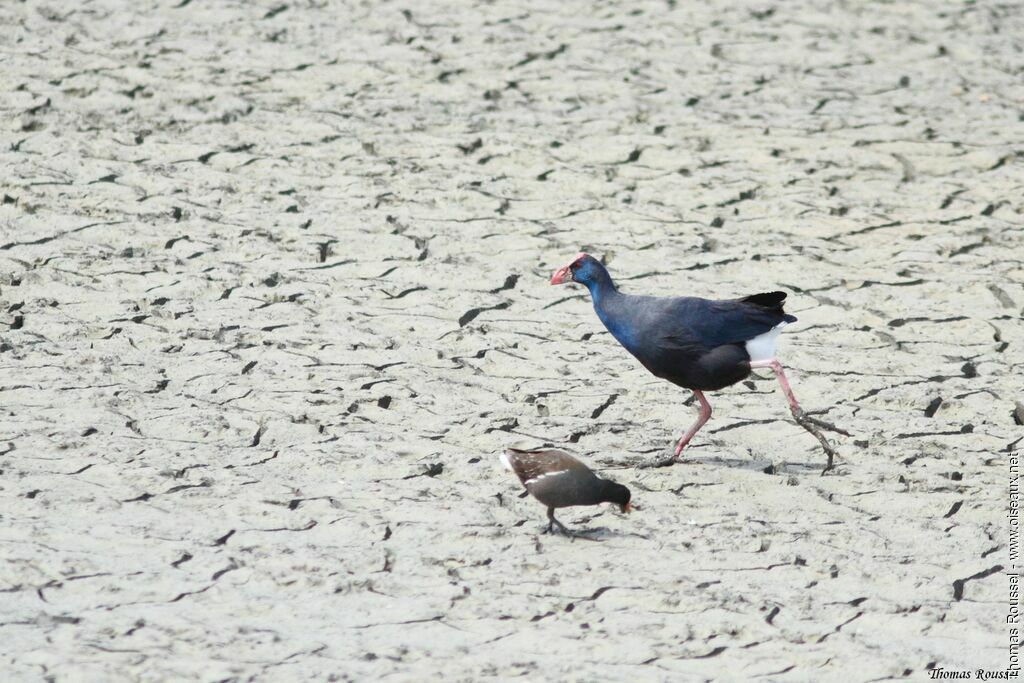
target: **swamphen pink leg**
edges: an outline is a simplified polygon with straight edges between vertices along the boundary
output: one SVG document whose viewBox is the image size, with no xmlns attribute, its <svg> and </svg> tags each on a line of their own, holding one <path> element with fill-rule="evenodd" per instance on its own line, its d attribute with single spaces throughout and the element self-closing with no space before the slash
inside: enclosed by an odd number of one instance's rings
<svg viewBox="0 0 1024 683">
<path fill-rule="evenodd" d="M 830 423 L 808 415 L 804 411 L 796 400 L 782 366 L 777 359 L 756 361 L 750 363 L 751 369 L 770 368 L 775 374 L 784 393 L 796 422 L 807 431 L 817 438 L 825 451 L 828 459 L 823 474 L 833 468 L 833 461 L 836 453 L 828 442 L 815 425 L 844 435 L 849 436 L 848 432 Z"/>
<path fill-rule="evenodd" d="M 690 441 L 700 428 L 704 426 L 711 416 L 712 410 L 710 405 L 705 398 L 702 392 L 698 390 L 693 390 L 693 394 L 698 400 L 700 404 L 700 409 L 698 419 L 683 435 L 677 443 L 674 454 L 674 460 L 678 460 L 683 449 Z"/>
<path fill-rule="evenodd" d="M 700 409 L 697 421 L 684 433 L 678 442 L 675 449 L 674 456 L 668 457 L 657 458 L 639 464 L 638 467 L 643 468 L 657 468 L 670 466 L 679 462 L 679 457 L 683 449 L 700 429 L 705 425 L 710 418 L 712 413 L 711 407 L 701 391 L 697 390 L 692 390 L 694 395 L 698 400 L 700 404 Z"/>
</svg>

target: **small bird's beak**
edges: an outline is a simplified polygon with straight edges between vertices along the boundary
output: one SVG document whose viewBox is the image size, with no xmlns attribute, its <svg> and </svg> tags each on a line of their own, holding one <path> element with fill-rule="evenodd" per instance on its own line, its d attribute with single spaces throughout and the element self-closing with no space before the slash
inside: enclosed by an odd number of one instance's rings
<svg viewBox="0 0 1024 683">
<path fill-rule="evenodd" d="M 568 265 L 557 270 L 553 275 L 550 281 L 550 285 L 555 285 L 567 283 L 573 281 L 571 267 Z"/>
<path fill-rule="evenodd" d="M 632 504 L 631 503 L 627 503 L 624 505 L 620 506 L 622 512 L 627 514 L 631 512 L 633 508 Z"/>
</svg>

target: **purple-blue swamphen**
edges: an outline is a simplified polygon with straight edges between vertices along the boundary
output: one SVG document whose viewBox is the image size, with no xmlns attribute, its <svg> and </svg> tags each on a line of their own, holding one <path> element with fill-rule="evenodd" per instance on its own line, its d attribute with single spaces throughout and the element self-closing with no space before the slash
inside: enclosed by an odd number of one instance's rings
<svg viewBox="0 0 1024 683">
<path fill-rule="evenodd" d="M 795 420 L 819 440 L 829 459 L 824 472 L 832 469 L 835 452 L 815 425 L 843 434 L 847 432 L 805 413 L 794 396 L 781 364 L 775 357 L 775 342 L 782 329 L 797 319 L 783 311 L 786 293 L 778 291 L 751 295 L 740 299 L 712 300 L 694 297 L 658 297 L 630 295 L 619 291 L 603 264 L 587 253 L 580 253 L 567 265 L 557 270 L 551 278 L 551 285 L 575 282 L 588 287 L 597 315 L 614 338 L 652 374 L 692 391 L 701 406 L 698 419 L 679 439 L 672 459 L 658 464 L 677 462 L 683 449 L 711 416 L 711 408 L 703 392 L 721 389 L 749 377 L 752 369 L 769 368 L 774 372 L 786 397 Z"/>
</svg>

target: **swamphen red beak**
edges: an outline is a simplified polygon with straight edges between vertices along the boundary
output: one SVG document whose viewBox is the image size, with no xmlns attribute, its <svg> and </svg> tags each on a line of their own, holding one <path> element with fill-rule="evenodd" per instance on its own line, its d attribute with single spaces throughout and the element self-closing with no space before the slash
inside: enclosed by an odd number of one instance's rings
<svg viewBox="0 0 1024 683">
<path fill-rule="evenodd" d="M 571 266 L 567 265 L 557 270 L 553 275 L 550 281 L 551 285 L 563 284 L 572 281 L 572 277 Z"/>
<path fill-rule="evenodd" d="M 587 254 L 579 252 L 569 264 L 557 270 L 553 275 L 550 281 L 550 285 L 555 285 L 562 284 L 574 281 L 573 267 L 578 266 L 580 262 Z"/>
</svg>

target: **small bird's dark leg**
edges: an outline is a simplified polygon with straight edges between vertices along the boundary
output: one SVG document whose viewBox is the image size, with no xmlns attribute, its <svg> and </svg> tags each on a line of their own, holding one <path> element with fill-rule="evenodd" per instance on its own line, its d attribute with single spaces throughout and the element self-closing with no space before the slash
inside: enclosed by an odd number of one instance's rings
<svg viewBox="0 0 1024 683">
<path fill-rule="evenodd" d="M 751 369 L 768 368 L 774 372 L 785 395 L 795 420 L 803 428 L 817 438 L 825 451 L 828 459 L 824 472 L 831 470 L 836 453 L 826 439 L 815 426 L 849 436 L 848 432 L 826 421 L 807 415 L 796 400 L 782 366 L 776 359 L 768 361 L 755 361 L 750 363 Z"/>
<path fill-rule="evenodd" d="M 563 534 L 571 536 L 571 532 L 560 522 L 554 517 L 554 512 L 555 508 L 549 506 L 548 511 L 549 526 L 546 529 L 546 533 L 554 533 L 554 528 L 556 525 Z"/>
<path fill-rule="evenodd" d="M 676 445 L 673 458 L 677 461 L 683 449 L 704 424 L 709 420 L 712 414 L 712 410 L 710 405 L 705 398 L 702 392 L 698 390 L 693 390 L 693 394 L 698 400 L 700 404 L 700 409 L 697 421 L 685 432 Z"/>
</svg>

